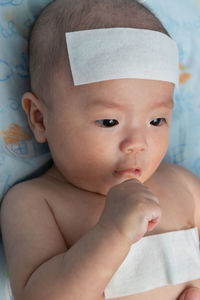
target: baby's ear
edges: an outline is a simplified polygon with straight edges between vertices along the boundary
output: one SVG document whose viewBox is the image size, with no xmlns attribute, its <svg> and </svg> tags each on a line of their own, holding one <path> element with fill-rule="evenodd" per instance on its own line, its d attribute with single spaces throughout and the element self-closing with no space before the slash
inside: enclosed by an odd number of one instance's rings
<svg viewBox="0 0 200 300">
<path fill-rule="evenodd" d="M 26 113 L 28 119 L 29 125 L 31 129 L 34 134 L 35 138 L 39 143 L 43 143 L 46 142 L 45 130 L 43 112 L 43 106 L 41 102 L 33 93 L 29 92 L 28 92 L 23 95 L 22 100 L 22 106 L 24 110 Z"/>
</svg>

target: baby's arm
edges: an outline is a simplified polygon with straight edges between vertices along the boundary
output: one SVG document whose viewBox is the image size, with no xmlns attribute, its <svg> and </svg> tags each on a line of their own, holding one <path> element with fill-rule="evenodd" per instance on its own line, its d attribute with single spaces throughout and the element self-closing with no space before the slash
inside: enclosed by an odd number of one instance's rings
<svg viewBox="0 0 200 300">
<path fill-rule="evenodd" d="M 46 200 L 42 197 L 38 197 L 32 186 L 28 183 L 23 183 L 10 190 L 3 201 L 2 210 L 2 230 L 12 288 L 14 293 L 15 300 L 68 300 L 66 299 L 81 300 L 104 299 L 103 292 L 110 279 L 128 253 L 131 243 L 142 237 L 144 233 L 148 230 L 148 222 L 153 221 L 157 222 L 160 215 L 160 209 L 153 196 L 144 186 L 135 181 L 130 181 L 113 188 L 108 196 L 106 207 L 97 225 L 84 236 L 73 246 L 68 251 L 66 243 L 58 226 L 55 218 Z M 155 227 L 154 222 L 149 227 Z"/>
</svg>

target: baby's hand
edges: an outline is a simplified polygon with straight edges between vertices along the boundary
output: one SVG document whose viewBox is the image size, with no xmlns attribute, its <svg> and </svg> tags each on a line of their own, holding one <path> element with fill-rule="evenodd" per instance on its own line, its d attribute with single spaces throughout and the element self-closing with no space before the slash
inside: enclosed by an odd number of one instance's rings
<svg viewBox="0 0 200 300">
<path fill-rule="evenodd" d="M 127 239 L 130 244 L 134 243 L 143 237 L 146 232 L 151 230 L 159 223 L 161 216 L 161 209 L 159 205 L 159 201 L 157 197 L 145 186 L 135 179 L 132 179 L 115 186 L 110 190 L 107 196 L 105 207 L 99 222 L 106 228 L 115 228 Z"/>
<path fill-rule="evenodd" d="M 200 300 L 200 289 L 196 287 L 187 287 L 184 291 L 179 297 L 178 300 Z"/>
</svg>

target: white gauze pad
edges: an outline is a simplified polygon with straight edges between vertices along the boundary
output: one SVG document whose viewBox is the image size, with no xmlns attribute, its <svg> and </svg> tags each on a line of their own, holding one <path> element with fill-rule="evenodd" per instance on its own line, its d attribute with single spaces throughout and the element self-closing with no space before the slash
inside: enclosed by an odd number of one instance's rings
<svg viewBox="0 0 200 300">
<path fill-rule="evenodd" d="M 145 237 L 136 243 L 132 245 L 128 255 L 111 280 L 105 290 L 105 299 L 123 297 L 143 292 L 168 285 L 174 285 L 198 279 L 200 279 L 200 260 L 199 241 L 198 230 L 196 227 L 191 229 L 169 232 Z"/>
<path fill-rule="evenodd" d="M 66 39 L 69 58 L 74 85 L 82 85 L 107 80 L 129 78 L 146 79 L 166 81 L 171 82 L 178 86 L 179 76 L 178 50 L 175 42 L 165 34 L 155 31 L 143 29 L 127 28 L 107 28 L 105 29 L 97 29 L 78 31 L 66 33 Z"/>
</svg>

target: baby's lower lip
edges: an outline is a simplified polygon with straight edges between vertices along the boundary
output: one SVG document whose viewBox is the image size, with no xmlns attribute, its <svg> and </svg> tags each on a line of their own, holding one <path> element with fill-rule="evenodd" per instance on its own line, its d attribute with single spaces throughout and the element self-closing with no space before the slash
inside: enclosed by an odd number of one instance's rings
<svg viewBox="0 0 200 300">
<path fill-rule="evenodd" d="M 123 177 L 128 176 L 130 178 L 138 178 L 140 177 L 142 173 L 140 169 L 136 168 L 132 168 L 128 169 L 120 170 L 115 170 L 114 173 L 115 176 L 119 177 Z"/>
</svg>

